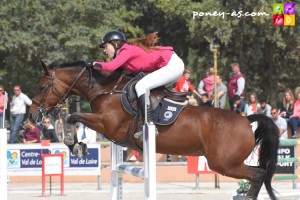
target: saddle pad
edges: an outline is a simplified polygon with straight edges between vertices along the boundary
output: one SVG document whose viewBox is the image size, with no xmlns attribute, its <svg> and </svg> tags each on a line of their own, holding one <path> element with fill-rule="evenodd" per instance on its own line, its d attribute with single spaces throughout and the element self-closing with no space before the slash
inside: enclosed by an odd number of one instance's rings
<svg viewBox="0 0 300 200">
<path fill-rule="evenodd" d="M 152 119 L 155 124 L 160 125 L 168 125 L 174 122 L 177 118 L 180 113 L 184 107 L 186 107 L 188 103 L 188 101 L 187 101 L 183 103 L 174 102 L 174 101 L 166 99 L 163 99 L 160 103 L 158 107 L 156 108 L 152 114 Z"/>
</svg>

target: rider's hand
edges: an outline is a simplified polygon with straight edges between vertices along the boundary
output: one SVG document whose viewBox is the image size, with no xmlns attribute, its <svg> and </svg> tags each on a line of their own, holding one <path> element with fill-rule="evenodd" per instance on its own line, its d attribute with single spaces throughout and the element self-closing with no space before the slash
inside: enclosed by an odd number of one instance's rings
<svg viewBox="0 0 300 200">
<path fill-rule="evenodd" d="M 97 70 L 102 69 L 102 66 L 98 63 L 94 62 L 93 64 L 94 68 L 95 69 L 99 69 Z"/>
</svg>

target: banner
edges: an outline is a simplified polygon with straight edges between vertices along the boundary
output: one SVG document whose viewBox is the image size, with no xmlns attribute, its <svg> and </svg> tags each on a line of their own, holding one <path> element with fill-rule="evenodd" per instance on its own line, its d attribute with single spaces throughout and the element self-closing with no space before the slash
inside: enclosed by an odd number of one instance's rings
<svg viewBox="0 0 300 200">
<path fill-rule="evenodd" d="M 42 176 L 42 158 L 41 154 L 63 154 L 63 159 L 64 171 L 65 175 L 101 175 L 101 144 L 87 144 L 88 148 L 88 155 L 79 159 L 70 152 L 67 146 L 61 143 L 51 143 L 50 146 L 45 147 L 41 147 L 41 144 L 7 144 L 7 167 L 9 176 Z"/>
</svg>

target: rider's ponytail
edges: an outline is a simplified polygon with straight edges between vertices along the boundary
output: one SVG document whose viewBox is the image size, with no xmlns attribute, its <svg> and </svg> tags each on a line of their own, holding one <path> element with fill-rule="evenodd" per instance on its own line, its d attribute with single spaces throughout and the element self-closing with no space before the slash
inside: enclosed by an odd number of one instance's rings
<svg viewBox="0 0 300 200">
<path fill-rule="evenodd" d="M 126 42 L 131 45 L 135 45 L 140 47 L 146 51 L 148 52 L 154 50 L 159 49 L 155 46 L 158 41 L 159 41 L 158 32 L 153 32 L 155 33 L 152 33 L 140 38 L 130 39 Z"/>
</svg>

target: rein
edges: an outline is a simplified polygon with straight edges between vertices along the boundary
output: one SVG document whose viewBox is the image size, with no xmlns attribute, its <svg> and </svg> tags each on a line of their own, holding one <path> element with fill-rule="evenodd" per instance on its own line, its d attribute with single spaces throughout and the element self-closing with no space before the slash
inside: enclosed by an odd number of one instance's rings
<svg viewBox="0 0 300 200">
<path fill-rule="evenodd" d="M 70 87 L 62 98 L 58 101 L 56 105 L 48 108 L 44 108 L 44 105 L 46 98 L 47 97 L 51 87 L 56 90 L 59 94 L 59 96 L 62 96 L 54 86 L 53 88 L 53 84 L 55 76 L 56 68 L 52 71 L 51 77 L 49 76 L 46 77 L 49 78 L 48 85 L 46 86 L 46 90 L 40 102 L 39 102 L 34 99 L 32 101 L 38 104 L 39 105 L 38 109 L 39 113 L 41 113 L 42 116 L 41 121 L 42 121 L 44 117 L 51 114 L 56 108 L 60 108 L 64 106 L 65 105 L 65 101 L 68 97 L 71 91 L 79 79 L 86 69 L 85 67 L 84 67 L 77 76 L 76 78 Z"/>
<path fill-rule="evenodd" d="M 46 90 L 40 102 L 39 102 L 34 99 L 32 101 L 39 105 L 38 110 L 40 114 L 41 112 L 42 117 L 41 119 L 42 121 L 44 117 L 51 114 L 54 110 L 58 108 L 62 108 L 66 103 L 66 100 L 70 94 L 75 85 L 86 69 L 86 67 L 84 67 L 77 76 L 76 78 L 65 94 L 65 95 L 62 96 L 60 93 L 53 85 L 54 80 L 55 76 L 55 72 L 56 68 L 52 71 L 51 78 L 50 76 L 46 76 L 49 80 L 45 90 Z M 56 105 L 48 108 L 44 108 L 44 104 L 48 95 L 50 88 L 53 88 L 59 95 L 57 96 L 61 96 L 61 98 L 57 103 Z M 112 95 L 116 93 L 122 93 L 122 91 L 120 91 L 116 90 L 116 89 L 123 78 L 127 74 L 122 74 L 114 86 L 110 91 L 104 91 L 97 95 L 103 95 L 110 94 Z M 89 79 L 89 84 L 90 82 L 91 76 Z M 94 98 L 90 100 L 92 101 Z"/>
</svg>

